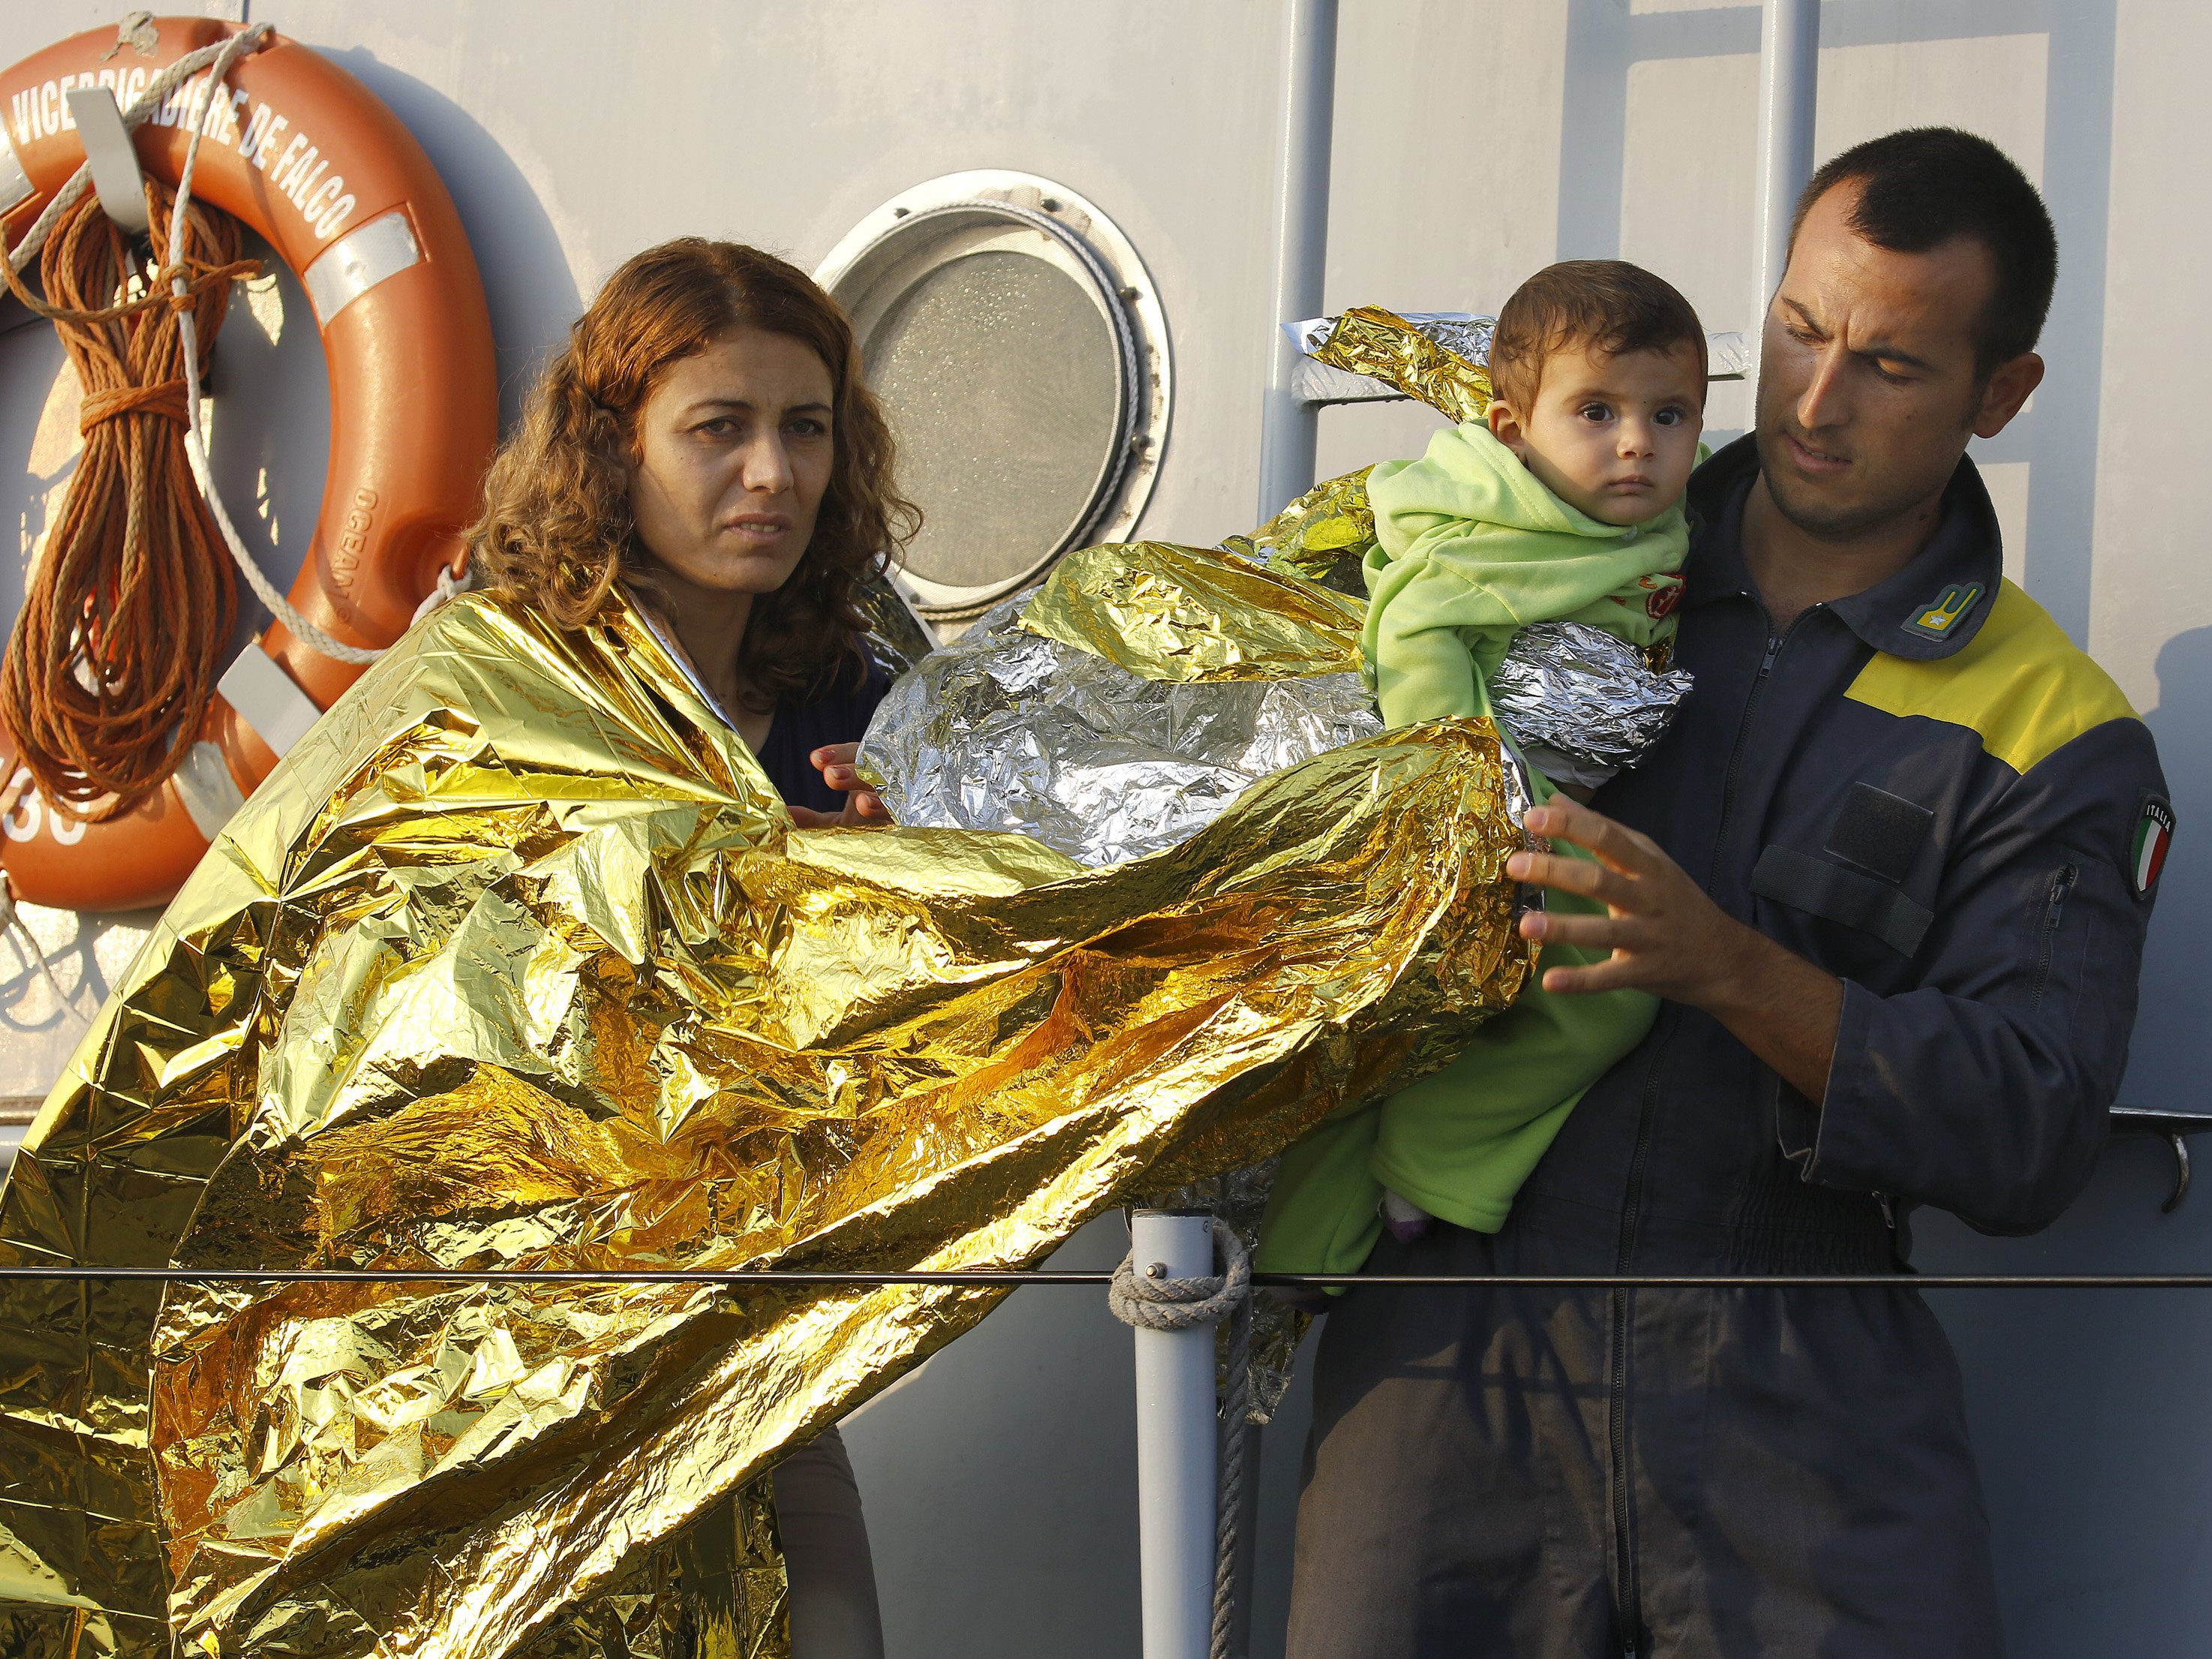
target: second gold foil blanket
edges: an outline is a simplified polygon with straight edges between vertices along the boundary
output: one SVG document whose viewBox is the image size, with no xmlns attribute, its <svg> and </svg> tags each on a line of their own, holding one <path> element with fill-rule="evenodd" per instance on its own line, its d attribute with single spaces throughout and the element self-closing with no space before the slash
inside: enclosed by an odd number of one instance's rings
<svg viewBox="0 0 2212 1659">
<path fill-rule="evenodd" d="M 258 791 L 169 910 L 49 1100 L 0 1200 L 7 1260 L 111 1266 L 897 1269 L 1027 1267 L 1107 1206 L 1267 1156 L 1335 1109 L 1441 1063 L 1528 974 L 1501 864 L 1516 845 L 1493 733 L 1465 722 L 1369 738 L 1261 779 L 1200 834 L 1160 854 L 1091 872 L 1021 836 L 956 831 L 794 832 L 755 763 L 630 611 L 571 635 L 479 598 L 447 606 L 374 669 Z M 7 1488 L 0 1509 L 0 1644 L 11 1653 L 169 1653 L 426 1656 L 779 1650 L 780 1576 L 757 1480 L 780 1456 L 982 1317 L 998 1293 L 945 1287 L 775 1288 L 12 1284 L 0 1309 Z"/>
</svg>

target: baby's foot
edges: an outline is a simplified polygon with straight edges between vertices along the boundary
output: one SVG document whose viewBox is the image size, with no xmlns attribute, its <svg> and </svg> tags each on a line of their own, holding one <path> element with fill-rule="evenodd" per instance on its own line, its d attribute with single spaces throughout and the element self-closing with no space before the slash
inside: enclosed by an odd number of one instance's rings
<svg viewBox="0 0 2212 1659">
<path fill-rule="evenodd" d="M 1400 1243 L 1409 1243 L 1425 1237 L 1434 1219 L 1430 1214 L 1394 1191 L 1386 1188 L 1379 1206 L 1386 1227 L 1393 1238 Z"/>
</svg>

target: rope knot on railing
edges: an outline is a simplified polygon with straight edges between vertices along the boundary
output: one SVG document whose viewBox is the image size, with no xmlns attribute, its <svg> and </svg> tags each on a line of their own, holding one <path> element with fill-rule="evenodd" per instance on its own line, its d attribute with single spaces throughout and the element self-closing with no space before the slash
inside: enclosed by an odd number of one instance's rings
<svg viewBox="0 0 2212 1659">
<path fill-rule="evenodd" d="M 1109 1306 L 1115 1317 L 1131 1327 L 1171 1331 L 1219 1323 L 1249 1299 L 1251 1271 L 1249 1255 L 1233 1231 L 1217 1218 L 1213 1224 L 1217 1261 L 1222 1270 L 1214 1275 L 1192 1278 L 1168 1278 L 1163 1263 L 1152 1262 L 1139 1272 L 1131 1254 L 1115 1270 L 1109 1292 Z"/>
<path fill-rule="evenodd" d="M 1109 1288 L 1109 1307 L 1119 1321 L 1135 1328 L 1174 1332 L 1228 1322 L 1225 1376 L 1218 1411 L 1219 1428 L 1217 1468 L 1215 1584 L 1210 1641 L 1211 1659 L 1230 1659 L 1235 1613 L 1247 1419 L 1249 1408 L 1251 1268 L 1248 1250 L 1231 1226 L 1217 1216 L 1211 1223 L 1218 1273 L 1202 1277 L 1171 1277 L 1157 1261 L 1139 1270 L 1131 1252 L 1115 1270 Z"/>
</svg>

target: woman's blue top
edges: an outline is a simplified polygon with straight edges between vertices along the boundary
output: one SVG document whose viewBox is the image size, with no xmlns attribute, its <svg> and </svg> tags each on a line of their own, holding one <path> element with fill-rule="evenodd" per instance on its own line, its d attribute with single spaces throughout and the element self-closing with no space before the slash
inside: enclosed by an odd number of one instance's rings
<svg viewBox="0 0 2212 1659">
<path fill-rule="evenodd" d="M 780 703 L 757 759 L 786 803 L 834 813 L 844 808 L 846 794 L 829 787 L 808 757 L 819 746 L 860 740 L 872 714 L 888 690 L 890 682 L 881 668 L 871 661 L 865 681 L 860 681 L 848 658 L 824 678 L 828 684 L 805 700 Z"/>
<path fill-rule="evenodd" d="M 779 704 L 757 759 L 785 803 L 832 813 L 843 810 L 846 794 L 828 787 L 809 757 L 817 747 L 861 740 L 875 710 L 888 691 L 890 679 L 872 657 L 866 659 L 866 678 L 860 673 L 860 660 L 841 653 L 804 696 Z M 737 725 L 703 683 L 651 605 L 640 604 L 637 613 L 667 650 L 699 696 L 732 726 Z"/>
</svg>

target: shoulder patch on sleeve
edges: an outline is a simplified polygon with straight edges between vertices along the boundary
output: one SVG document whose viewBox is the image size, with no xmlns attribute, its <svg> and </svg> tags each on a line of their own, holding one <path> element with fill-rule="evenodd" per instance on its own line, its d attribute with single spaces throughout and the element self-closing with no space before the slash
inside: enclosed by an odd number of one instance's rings
<svg viewBox="0 0 2212 1659">
<path fill-rule="evenodd" d="M 1863 669 L 1846 694 L 1851 700 L 1901 718 L 1920 717 L 1956 725 L 1976 731 L 1986 752 L 2022 775 L 2075 738 L 2109 720 L 2137 718 L 2121 690 L 2095 662 L 2074 645 L 2042 608 L 2013 582 L 2005 580 L 1976 637 L 1948 658 L 1914 662 L 1877 653 Z"/>
<path fill-rule="evenodd" d="M 2171 805 L 2165 798 L 2149 791 L 2143 792 L 2131 842 L 2129 874 L 2136 896 L 2147 899 L 2155 889 L 2177 823 Z"/>
</svg>

